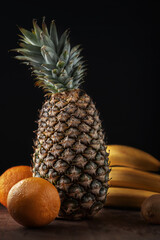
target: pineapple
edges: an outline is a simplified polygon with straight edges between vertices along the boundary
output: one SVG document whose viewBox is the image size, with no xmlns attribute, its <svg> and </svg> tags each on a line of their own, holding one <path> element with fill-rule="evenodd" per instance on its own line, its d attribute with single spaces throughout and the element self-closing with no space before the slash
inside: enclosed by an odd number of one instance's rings
<svg viewBox="0 0 160 240">
<path fill-rule="evenodd" d="M 82 219 L 93 215 L 100 211 L 105 203 L 108 189 L 109 170 L 108 154 L 106 151 L 106 144 L 104 140 L 104 134 L 98 112 L 91 98 L 82 90 L 79 87 L 83 80 L 85 75 L 86 69 L 82 56 L 80 56 L 81 50 L 80 44 L 71 48 L 68 29 L 58 38 L 55 22 L 51 22 L 49 30 L 45 23 L 45 19 L 43 19 L 42 28 L 39 27 L 36 20 L 33 20 L 33 30 L 29 31 L 23 28 L 19 28 L 22 34 L 20 37 L 20 48 L 15 49 L 18 54 L 16 58 L 31 66 L 32 71 L 36 79 L 36 85 L 43 88 L 46 93 L 45 97 L 45 101 L 40 112 L 34 145 L 33 162 L 32 160 L 33 170 L 33 176 L 43 178 L 55 185 L 58 190 L 61 200 L 61 208 L 59 213 L 59 217 L 70 219 Z"/>
</svg>

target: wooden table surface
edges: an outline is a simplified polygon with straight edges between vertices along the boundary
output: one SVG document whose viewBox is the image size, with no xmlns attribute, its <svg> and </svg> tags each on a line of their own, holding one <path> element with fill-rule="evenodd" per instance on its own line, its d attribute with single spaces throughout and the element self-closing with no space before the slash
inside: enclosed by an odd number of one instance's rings
<svg viewBox="0 0 160 240">
<path fill-rule="evenodd" d="M 0 240 L 41 240 L 43 239 L 48 240 L 52 239 L 53 240 L 102 240 L 160 240 L 160 225 L 150 225 L 144 222 L 141 216 L 139 211 L 120 210 L 108 208 L 103 209 L 97 216 L 89 220 L 77 221 L 55 220 L 50 224 L 44 227 L 40 228 L 27 228 L 22 226 L 15 222 L 9 214 L 6 208 L 5 208 L 0 205 Z"/>
</svg>

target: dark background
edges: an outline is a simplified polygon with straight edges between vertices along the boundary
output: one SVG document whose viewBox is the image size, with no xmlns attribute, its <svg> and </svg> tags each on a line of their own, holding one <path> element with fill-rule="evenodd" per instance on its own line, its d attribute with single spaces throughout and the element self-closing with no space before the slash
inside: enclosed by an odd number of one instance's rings
<svg viewBox="0 0 160 240">
<path fill-rule="evenodd" d="M 18 37 L 19 32 L 17 25 L 28 29 L 32 29 L 32 19 L 36 18 L 41 25 L 42 16 L 46 16 L 47 25 L 54 18 L 60 35 L 66 28 L 70 28 L 71 34 L 71 46 L 81 43 L 83 47 L 83 53 L 88 65 L 88 72 L 85 84 L 82 86 L 93 99 L 99 111 L 108 140 L 108 144 L 123 144 L 133 146 L 148 152 L 160 159 L 159 138 L 160 130 L 159 105 L 160 101 L 159 96 L 159 87 L 160 75 L 159 71 L 160 57 L 160 6 L 159 1 L 95 1 L 87 5 L 87 1 L 74 1 L 72 5 L 68 0 L 64 5 L 63 1 L 32 1 L 20 1 L 4 2 L 1 6 L 0 21 L 1 19 L 0 32 L 1 79 L 0 82 L 1 89 L 0 100 L 0 129 L 1 145 L 0 174 L 9 167 L 22 164 L 30 164 L 32 151 L 32 144 L 34 136 L 33 130 L 36 130 L 37 126 L 35 122 L 38 118 L 38 109 L 40 109 L 44 99 L 42 90 L 34 87 L 34 81 L 27 66 L 21 64 L 13 58 L 14 54 L 7 51 L 17 47 Z"/>
</svg>

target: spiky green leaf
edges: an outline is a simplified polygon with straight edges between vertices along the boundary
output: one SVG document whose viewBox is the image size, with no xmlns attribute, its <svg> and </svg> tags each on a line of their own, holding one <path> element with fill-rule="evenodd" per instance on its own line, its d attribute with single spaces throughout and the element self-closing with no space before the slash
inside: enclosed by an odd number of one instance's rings
<svg viewBox="0 0 160 240">
<path fill-rule="evenodd" d="M 58 38 L 57 31 L 54 19 L 51 23 L 50 28 L 50 38 L 53 42 L 55 46 L 56 51 L 57 50 L 58 44 Z"/>
<path fill-rule="evenodd" d="M 27 42 L 32 45 L 34 46 L 35 44 L 35 46 L 39 45 L 37 41 L 36 36 L 34 33 L 27 30 L 23 28 L 19 28 L 23 35 L 26 41 Z"/>
<path fill-rule="evenodd" d="M 71 89 L 78 88 L 82 82 L 85 74 L 86 70 L 83 59 L 80 55 L 82 49 L 81 49 L 80 45 L 76 45 L 75 47 L 71 48 L 69 40 L 69 31 L 67 30 L 58 38 L 56 26 L 54 21 L 51 22 L 49 32 L 45 22 L 44 17 L 42 23 L 42 28 L 39 27 L 36 20 L 33 20 L 33 30 L 29 31 L 23 28 L 20 28 L 22 35 L 20 35 L 20 41 L 19 46 L 21 47 L 14 50 L 18 53 L 17 59 L 22 61 L 23 63 L 28 64 L 32 67 L 32 72 L 36 79 L 36 85 L 42 87 L 46 91 L 52 93 L 64 91 Z"/>
</svg>

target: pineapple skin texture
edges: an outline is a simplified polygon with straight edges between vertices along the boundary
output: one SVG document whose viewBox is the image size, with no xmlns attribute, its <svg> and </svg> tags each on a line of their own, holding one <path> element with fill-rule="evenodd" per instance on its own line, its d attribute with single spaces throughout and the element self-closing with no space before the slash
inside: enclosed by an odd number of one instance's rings
<svg viewBox="0 0 160 240">
<path fill-rule="evenodd" d="M 104 140 L 104 134 L 98 112 L 92 100 L 83 90 L 76 89 L 74 90 L 53 94 L 46 100 L 41 109 L 38 124 L 38 129 L 36 133 L 36 138 L 34 143 L 33 166 L 33 176 L 43 178 L 54 184 L 58 191 L 61 199 L 61 208 L 59 213 L 59 217 L 68 219 L 77 220 L 92 216 L 99 212 L 103 207 L 105 203 L 108 189 L 109 171 L 108 153 L 106 151 L 106 144 Z"/>
</svg>

